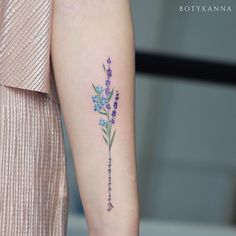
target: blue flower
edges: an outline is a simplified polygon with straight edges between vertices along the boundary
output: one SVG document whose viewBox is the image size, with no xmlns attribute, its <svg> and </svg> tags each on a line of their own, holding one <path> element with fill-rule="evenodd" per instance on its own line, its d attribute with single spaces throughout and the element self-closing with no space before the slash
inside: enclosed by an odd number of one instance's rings
<svg viewBox="0 0 236 236">
<path fill-rule="evenodd" d="M 101 97 L 100 105 L 101 103 L 101 105 L 105 105 L 107 102 L 107 98 L 105 97 Z"/>
<path fill-rule="evenodd" d="M 99 122 L 99 125 L 102 127 L 106 125 L 107 121 L 101 118 Z"/>
<path fill-rule="evenodd" d="M 96 89 L 97 93 L 100 94 L 102 93 L 104 89 L 103 88 L 102 86 L 97 86 Z"/>
<path fill-rule="evenodd" d="M 92 99 L 94 103 L 97 103 L 98 101 L 98 96 L 96 95 L 91 97 L 93 98 Z"/>
<path fill-rule="evenodd" d="M 101 104 L 97 103 L 96 103 L 94 107 L 94 111 L 100 112 L 100 111 L 102 108 Z"/>
</svg>

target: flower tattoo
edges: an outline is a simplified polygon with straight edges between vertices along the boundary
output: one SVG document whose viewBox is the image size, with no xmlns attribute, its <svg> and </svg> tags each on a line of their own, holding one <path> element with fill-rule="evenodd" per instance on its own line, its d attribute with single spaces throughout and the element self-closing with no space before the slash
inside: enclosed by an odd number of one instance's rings
<svg viewBox="0 0 236 236">
<path fill-rule="evenodd" d="M 103 133 L 103 138 L 108 148 L 108 206 L 107 211 L 111 211 L 114 207 L 112 203 L 111 192 L 111 168 L 112 164 L 111 151 L 112 146 L 116 132 L 116 130 L 114 127 L 116 121 L 118 104 L 119 96 L 119 92 L 113 88 L 111 88 L 111 79 L 112 75 L 111 64 L 111 59 L 109 56 L 107 60 L 106 67 L 103 63 L 103 68 L 106 76 L 105 81 L 105 86 L 99 86 L 101 85 L 96 86 L 92 84 L 95 94 L 92 98 L 92 100 L 94 107 L 94 111 L 98 113 L 103 116 L 99 121 L 99 125 Z"/>
</svg>

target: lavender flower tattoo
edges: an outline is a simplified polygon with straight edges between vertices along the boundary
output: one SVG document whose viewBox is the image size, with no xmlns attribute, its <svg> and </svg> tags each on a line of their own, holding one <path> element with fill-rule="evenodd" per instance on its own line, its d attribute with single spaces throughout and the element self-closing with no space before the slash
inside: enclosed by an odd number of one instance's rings
<svg viewBox="0 0 236 236">
<path fill-rule="evenodd" d="M 94 105 L 94 110 L 104 117 L 99 119 L 99 124 L 103 133 L 103 138 L 105 142 L 108 147 L 108 206 L 107 210 L 110 211 L 114 208 L 111 197 L 111 165 L 112 167 L 111 150 L 112 146 L 116 132 L 116 130 L 114 127 L 116 119 L 118 106 L 119 94 L 118 90 L 114 90 L 114 88 L 111 88 L 111 79 L 112 75 L 111 64 L 111 60 L 108 56 L 106 67 L 103 63 L 103 68 L 106 76 L 105 81 L 105 86 L 99 86 L 101 85 L 96 86 L 92 83 L 95 94 L 92 98 L 92 101 Z M 113 105 L 111 101 L 111 100 L 113 100 Z"/>
</svg>

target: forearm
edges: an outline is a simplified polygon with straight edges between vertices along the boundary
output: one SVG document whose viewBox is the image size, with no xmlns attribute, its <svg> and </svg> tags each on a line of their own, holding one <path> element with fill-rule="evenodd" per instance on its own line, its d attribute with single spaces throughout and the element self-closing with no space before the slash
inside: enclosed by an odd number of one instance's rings
<svg viewBox="0 0 236 236">
<path fill-rule="evenodd" d="M 77 179 L 79 186 L 81 197 L 89 227 L 90 235 L 138 236 L 138 205 L 135 158 L 134 127 L 134 56 L 133 33 L 128 1 L 124 0 L 116 1 L 112 0 L 94 1 L 77 1 L 55 0 L 54 5 L 53 27 L 52 36 L 52 58 L 58 92 L 65 121 L 71 144 Z M 104 89 L 102 96 L 107 99 L 103 107 L 94 111 L 97 102 L 92 100 L 92 96 L 98 95 L 91 84 L 102 86 L 105 90 L 108 86 L 107 94 Z M 103 124 L 98 124 L 101 117 L 107 125 L 111 121 L 110 129 Z M 107 101 L 111 92 L 114 87 L 114 92 L 109 102 Z M 106 73 L 110 65 L 112 72 L 110 76 Z M 112 143 L 112 137 L 116 129 L 115 135 Z M 105 106 L 110 103 L 110 109 Z M 105 84 L 108 79 L 110 85 Z M 109 56 L 111 61 L 106 62 Z M 106 67 L 104 71 L 103 62 Z"/>
</svg>

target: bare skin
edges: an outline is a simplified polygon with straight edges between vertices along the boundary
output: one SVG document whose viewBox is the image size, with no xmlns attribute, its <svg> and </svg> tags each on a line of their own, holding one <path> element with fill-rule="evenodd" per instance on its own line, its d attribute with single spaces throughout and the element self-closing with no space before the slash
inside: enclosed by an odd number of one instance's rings
<svg viewBox="0 0 236 236">
<path fill-rule="evenodd" d="M 56 83 L 62 110 L 71 145 L 77 180 L 88 226 L 89 236 L 139 236 L 139 213 L 135 155 L 134 104 L 134 42 L 132 22 L 128 0 L 55 0 L 53 8 L 52 35 L 51 53 Z M 111 187 L 112 209 L 108 210 L 108 200 L 109 196 L 108 187 L 109 181 L 108 176 L 108 147 L 104 141 L 101 128 L 98 123 L 101 115 L 94 111 L 94 105 L 91 98 L 95 91 L 91 84 L 104 85 L 105 77 L 103 66 L 109 57 L 111 58 L 112 78 L 112 87 L 119 91 L 119 102 L 114 126 L 116 132 L 111 151 L 112 162 L 111 175 Z"/>
</svg>

